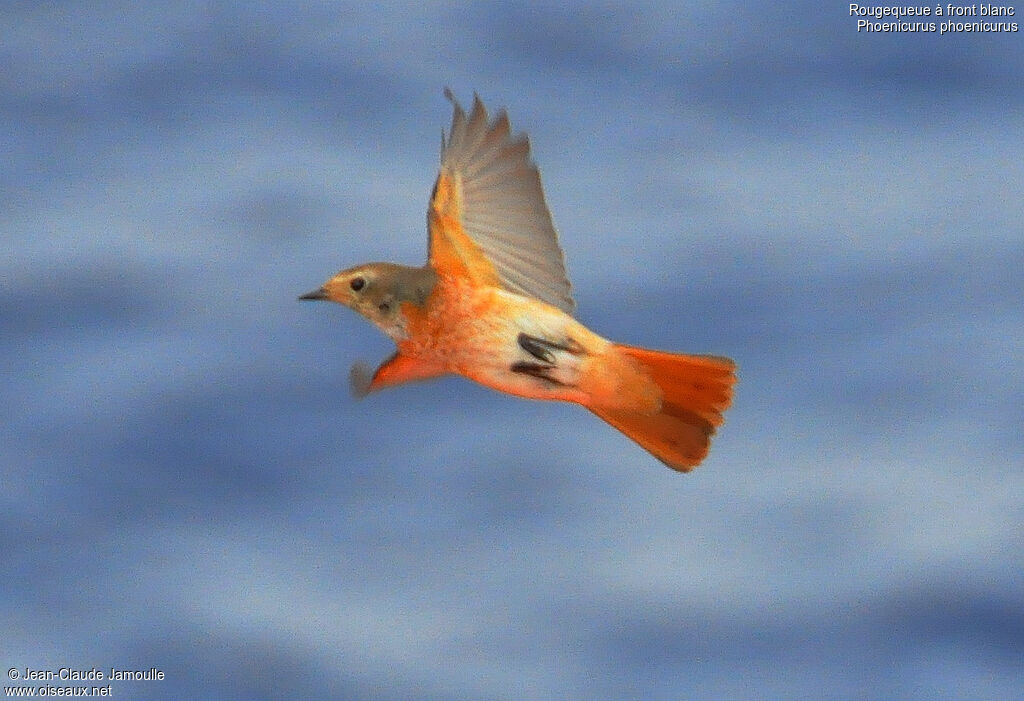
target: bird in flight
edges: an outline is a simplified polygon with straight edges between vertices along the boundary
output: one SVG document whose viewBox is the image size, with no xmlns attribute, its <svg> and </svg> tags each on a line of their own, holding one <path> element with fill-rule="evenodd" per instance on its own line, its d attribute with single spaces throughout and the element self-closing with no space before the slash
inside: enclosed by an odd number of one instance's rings
<svg viewBox="0 0 1024 701">
<path fill-rule="evenodd" d="M 573 317 L 574 303 L 561 249 L 526 135 L 512 135 L 508 118 L 502 109 L 492 121 L 478 96 L 468 116 L 448 90 L 444 91 L 455 111 L 447 138 L 442 132 L 441 165 L 428 205 L 428 259 L 423 268 L 374 262 L 343 270 L 300 299 L 335 301 L 360 313 L 394 340 L 398 350 L 374 372 L 358 364 L 351 371 L 352 386 L 360 396 L 394 385 L 450 374 L 459 374 L 495 390 L 527 398 L 573 402 L 582 405 L 675 470 L 689 472 L 707 455 L 711 438 L 731 402 L 735 363 L 724 357 L 670 353 L 614 343 L 589 330 Z"/>
</svg>

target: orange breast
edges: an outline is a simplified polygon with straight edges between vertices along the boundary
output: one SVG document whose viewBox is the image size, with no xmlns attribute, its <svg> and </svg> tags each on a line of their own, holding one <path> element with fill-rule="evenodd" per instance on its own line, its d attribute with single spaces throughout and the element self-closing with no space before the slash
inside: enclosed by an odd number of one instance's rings
<svg viewBox="0 0 1024 701">
<path fill-rule="evenodd" d="M 421 308 L 407 303 L 402 308 L 407 320 L 408 338 L 398 345 L 403 353 L 438 362 L 456 371 L 461 371 L 464 364 L 480 354 L 494 353 L 502 342 L 501 331 L 508 323 L 509 311 L 491 288 L 475 286 L 461 277 L 441 274 L 433 291 Z"/>
</svg>

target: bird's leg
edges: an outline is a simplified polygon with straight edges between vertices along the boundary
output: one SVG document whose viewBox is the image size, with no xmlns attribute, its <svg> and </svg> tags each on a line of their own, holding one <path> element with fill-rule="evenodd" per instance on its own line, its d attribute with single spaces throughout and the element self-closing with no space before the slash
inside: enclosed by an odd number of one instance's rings
<svg viewBox="0 0 1024 701">
<path fill-rule="evenodd" d="M 519 346 L 531 356 L 541 362 L 525 361 L 519 361 L 512 364 L 510 368 L 512 372 L 530 375 L 558 385 L 566 384 L 552 376 L 552 372 L 557 366 L 557 360 L 553 351 L 564 351 L 576 356 L 584 353 L 582 346 L 571 338 L 562 343 L 555 342 L 523 333 L 519 333 L 517 339 Z"/>
<path fill-rule="evenodd" d="M 555 364 L 555 359 L 552 350 L 559 350 L 567 352 L 573 355 L 580 355 L 584 353 L 582 346 L 571 338 L 567 338 L 564 342 L 560 343 L 522 333 L 518 334 L 517 341 L 521 348 L 538 360 L 551 365 Z"/>
</svg>

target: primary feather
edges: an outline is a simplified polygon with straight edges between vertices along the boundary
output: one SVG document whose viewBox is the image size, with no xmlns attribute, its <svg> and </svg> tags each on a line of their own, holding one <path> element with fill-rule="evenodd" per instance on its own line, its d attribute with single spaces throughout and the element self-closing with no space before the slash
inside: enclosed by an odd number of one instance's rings
<svg viewBox="0 0 1024 701">
<path fill-rule="evenodd" d="M 539 173 L 531 159 L 529 141 L 525 135 L 512 136 L 507 116 L 502 110 L 492 122 L 479 98 L 475 96 L 472 110 L 469 116 L 450 94 L 454 110 L 452 124 L 447 138 L 442 138 L 441 168 L 438 178 L 454 184 L 458 197 L 457 217 L 463 231 L 493 267 L 502 287 L 516 293 L 541 300 L 571 314 L 575 307 L 565 266 L 564 258 L 544 195 Z"/>
</svg>

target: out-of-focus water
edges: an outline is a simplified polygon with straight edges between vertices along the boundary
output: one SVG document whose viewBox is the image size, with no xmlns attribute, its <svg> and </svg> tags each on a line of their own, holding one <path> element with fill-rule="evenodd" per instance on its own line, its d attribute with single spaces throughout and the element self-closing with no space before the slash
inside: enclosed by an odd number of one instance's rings
<svg viewBox="0 0 1024 701">
<path fill-rule="evenodd" d="M 859 34 L 846 6 L 653 3 L 640 9 L 583 6 L 363 7 L 321 3 L 5 3 L 0 10 L 0 350 L 0 476 L 0 660 L 13 669 L 161 669 L 164 681 L 110 682 L 114 697 L 143 698 L 1010 698 L 1024 673 L 1024 383 L 1020 371 L 1024 334 L 1024 52 L 1019 34 Z M 582 320 L 603 335 L 633 344 L 734 356 L 741 369 L 736 401 L 706 463 L 691 475 L 676 475 L 580 408 L 509 399 L 456 378 L 399 388 L 356 402 L 347 391 L 348 365 L 387 357 L 390 342 L 347 310 L 295 300 L 338 269 L 371 259 L 415 263 L 425 255 L 424 211 L 450 109 L 441 92 L 447 84 L 467 103 L 475 91 L 530 135 L 566 253 Z"/>
</svg>

